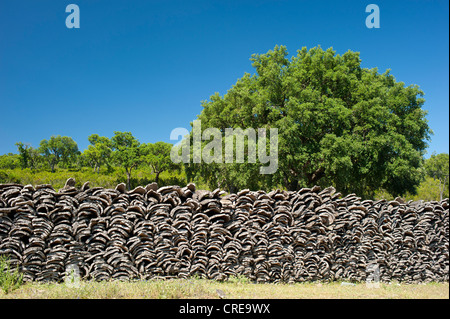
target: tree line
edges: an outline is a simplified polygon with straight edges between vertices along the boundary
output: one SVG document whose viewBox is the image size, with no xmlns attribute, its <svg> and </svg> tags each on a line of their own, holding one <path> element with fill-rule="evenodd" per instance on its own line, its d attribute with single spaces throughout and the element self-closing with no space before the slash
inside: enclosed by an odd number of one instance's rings
<svg viewBox="0 0 450 319">
<path fill-rule="evenodd" d="M 65 136 L 51 136 L 49 140 L 45 139 L 41 141 L 39 147 L 35 148 L 28 144 L 21 142 L 16 143 L 18 151 L 18 161 L 19 165 L 22 169 L 29 168 L 33 170 L 50 169 L 53 173 L 58 167 L 62 168 L 81 167 L 90 167 L 99 175 L 101 167 L 106 167 L 109 172 L 113 166 L 124 168 L 127 178 L 126 182 L 129 189 L 130 187 L 130 181 L 134 170 L 141 165 L 147 165 L 151 167 L 156 176 L 154 181 L 158 182 L 160 173 L 169 170 L 180 170 L 180 166 L 172 162 L 170 158 L 170 152 L 172 144 L 163 142 L 149 143 L 140 143 L 137 138 L 133 136 L 131 132 L 123 132 L 115 131 L 114 136 L 110 138 L 93 134 L 88 137 L 89 145 L 83 152 L 80 151 L 77 144 L 71 137 Z"/>
<path fill-rule="evenodd" d="M 152 181 L 159 182 L 160 173 L 181 173 L 182 182 L 198 182 L 198 176 L 187 176 L 183 173 L 192 169 L 188 163 L 184 166 L 172 163 L 170 156 L 172 144 L 161 142 L 151 144 L 139 143 L 130 132 L 115 132 L 115 136 L 120 136 L 130 142 L 122 144 L 122 150 L 120 154 L 113 146 L 112 138 L 103 137 L 93 133 L 88 139 L 90 144 L 82 153 L 78 149 L 77 143 L 70 137 L 53 136 L 48 140 L 43 140 L 38 148 L 20 142 L 16 143 L 18 154 L 6 154 L 0 156 L 0 183 L 13 181 L 1 176 L 3 170 L 17 170 L 29 169 L 35 174 L 47 170 L 54 172 L 68 168 L 72 173 L 66 171 L 67 177 L 75 171 L 85 167 L 91 169 L 94 175 L 101 174 L 111 176 L 115 174 L 114 169 L 121 168 L 125 171 L 127 187 L 131 188 L 130 182 L 134 171 L 145 166 L 149 167 L 154 174 Z M 424 160 L 421 169 L 422 179 L 417 186 L 415 198 L 428 200 L 445 198 L 449 196 L 449 156 L 446 152 L 438 154 L 432 154 L 430 158 Z M 375 197 L 386 196 L 393 198 L 396 194 L 386 194 L 378 189 Z M 208 176 L 203 176 L 203 182 L 210 183 L 213 179 Z M 224 187 L 228 191 L 232 191 Z"/>
<path fill-rule="evenodd" d="M 211 189 L 220 188 L 232 193 L 247 188 L 254 190 L 279 188 L 294 190 L 315 185 L 326 187 L 332 185 L 343 194 L 355 193 L 365 198 L 374 198 L 377 191 L 381 189 L 393 196 L 414 195 L 424 182 L 438 181 L 440 198 L 448 193 L 448 153 L 434 154 L 425 161 L 426 149 L 433 133 L 426 118 L 424 92 L 415 84 L 406 86 L 404 82 L 397 81 L 390 71 L 379 73 L 377 68 L 370 69 L 362 67 L 359 52 L 348 51 L 340 56 L 331 48 L 324 50 L 319 46 L 309 49 L 303 48 L 289 59 L 286 47 L 277 46 L 264 54 L 254 54 L 250 59 L 255 70 L 254 74 L 246 73 L 222 96 L 215 92 L 208 100 L 202 101 L 202 110 L 198 117 L 201 122 L 201 133 L 210 128 L 217 128 L 225 135 L 226 128 L 278 129 L 278 170 L 273 174 L 260 175 L 261 162 L 248 163 L 248 139 L 244 162 L 227 163 L 223 160 L 206 164 L 193 162 L 177 165 L 170 160 L 171 144 L 162 142 L 142 144 L 129 132 L 114 132 L 114 136 L 109 138 L 95 134 L 88 137 L 90 144 L 82 153 L 71 137 L 55 136 L 41 142 L 37 149 L 23 143 L 17 143 L 19 165 L 23 168 L 56 170 L 73 166 L 90 167 L 99 174 L 101 167 L 120 167 L 126 172 L 128 188 L 134 171 L 142 165 L 150 166 L 158 181 L 160 174 L 165 171 L 183 170 L 187 182 L 202 180 Z M 11 164 L 11 157 L 1 156 L 0 168 Z M 202 149 L 208 149 L 208 140 L 203 140 Z M 190 131 L 189 141 L 193 140 L 193 130 Z M 221 152 L 225 155 L 225 144 Z"/>
</svg>

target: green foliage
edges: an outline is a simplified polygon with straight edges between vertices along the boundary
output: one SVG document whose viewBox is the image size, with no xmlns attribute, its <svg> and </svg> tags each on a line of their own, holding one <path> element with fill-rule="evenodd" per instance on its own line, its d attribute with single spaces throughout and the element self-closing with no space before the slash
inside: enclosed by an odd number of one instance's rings
<svg viewBox="0 0 450 319">
<path fill-rule="evenodd" d="M 43 170 L 34 171 L 30 169 L 23 169 L 6 170 L 0 173 L 4 173 L 8 176 L 8 180 L 4 182 L 10 182 L 19 183 L 23 185 L 31 184 L 32 185 L 51 184 L 55 189 L 59 189 L 63 187 L 67 179 L 71 177 L 75 179 L 77 187 L 81 187 L 85 181 L 91 181 L 91 186 L 95 187 L 98 186 L 114 188 L 118 184 L 118 180 L 120 180 L 120 175 L 115 171 L 111 172 L 111 174 L 98 174 L 93 172 L 92 169 L 87 168 L 83 168 L 75 170 L 71 169 L 64 169 L 62 168 L 53 173 L 49 171 Z M 123 180 L 119 181 L 123 183 Z"/>
<path fill-rule="evenodd" d="M 441 193 L 439 181 L 430 176 L 426 176 L 422 182 L 418 186 L 415 194 L 407 193 L 402 197 L 407 201 L 411 200 L 415 201 L 419 200 L 430 201 L 441 201 L 440 194 Z M 396 197 L 388 193 L 386 190 L 380 189 L 375 192 L 374 199 L 381 199 L 392 200 Z M 442 198 L 449 198 L 449 189 L 448 184 L 446 188 L 443 192 Z"/>
<path fill-rule="evenodd" d="M 237 285 L 246 285 L 251 283 L 251 280 L 247 277 L 244 275 L 240 274 L 238 275 L 233 275 L 229 277 L 228 276 L 227 282 Z"/>
<path fill-rule="evenodd" d="M 448 188 L 448 184 L 447 182 L 449 178 L 449 154 L 445 153 L 441 153 L 439 154 L 432 154 L 430 158 L 425 161 L 424 167 L 428 175 L 439 181 L 439 195 L 440 201 L 444 197 L 444 193 L 446 189 L 446 183 Z"/>
<path fill-rule="evenodd" d="M 291 60 L 287 59 L 288 52 L 284 46 L 277 46 L 266 54 L 254 54 L 251 59 L 257 74 L 246 74 L 222 97 L 217 93 L 202 103 L 203 109 L 199 117 L 203 132 L 206 128 L 217 127 L 223 132 L 225 128 L 279 128 L 279 169 L 274 175 L 264 176 L 258 174 L 259 164 L 242 163 L 233 165 L 217 163 L 213 165 L 187 164 L 186 169 L 189 174 L 203 174 L 210 184 L 219 185 L 231 190 L 247 185 L 257 188 L 268 189 L 280 184 L 291 191 L 303 186 L 322 185 L 335 185 L 338 190 L 344 193 L 354 192 L 371 198 L 375 189 L 384 188 L 391 194 L 399 195 L 414 191 L 422 177 L 420 168 L 423 155 L 431 132 L 425 118 L 423 92 L 415 85 L 405 86 L 404 82 L 398 82 L 388 71 L 382 74 L 376 69 L 362 68 L 359 53 L 350 51 L 340 55 L 331 49 L 325 51 L 319 47 L 299 50 Z"/>
<path fill-rule="evenodd" d="M 157 142 L 153 144 L 142 144 L 140 148 L 142 158 L 144 163 L 148 164 L 156 175 L 155 178 L 155 182 L 158 183 L 159 181 L 159 175 L 163 172 L 170 170 L 175 171 L 180 171 L 181 166 L 172 162 L 170 155 L 173 144 L 162 142 Z"/>
<path fill-rule="evenodd" d="M 10 175 L 6 170 L 2 170 L 1 172 L 0 170 L 0 183 L 20 183 L 20 179 L 16 178 L 14 175 Z"/>
<path fill-rule="evenodd" d="M 18 156 L 20 163 L 20 164 L 23 169 L 28 168 L 35 169 L 40 165 L 42 161 L 40 156 L 39 155 L 39 150 L 35 149 L 31 145 L 22 143 L 23 142 L 19 142 L 15 144 L 17 146 L 19 154 Z"/>
<path fill-rule="evenodd" d="M 93 134 L 88 137 L 89 142 L 91 143 L 86 150 L 82 154 L 86 160 L 89 165 L 93 167 L 95 172 L 100 173 L 100 167 L 105 164 L 109 166 L 112 152 L 112 144 L 111 140 L 106 137 L 102 137 L 97 134 Z"/>
<path fill-rule="evenodd" d="M 62 188 L 68 178 L 73 177 L 77 182 L 77 187 L 81 187 L 84 182 L 89 181 L 91 186 L 113 188 L 119 183 L 126 182 L 129 189 L 156 181 L 160 186 L 171 185 L 186 185 L 187 181 L 183 166 L 172 163 L 170 156 L 171 144 L 160 142 L 153 144 L 142 144 L 129 132 L 115 132 L 111 139 L 94 134 L 88 137 L 90 144 L 86 150 L 80 154 L 75 142 L 70 138 L 57 136 L 47 140 L 42 141 L 39 151 L 30 146 L 20 142 L 16 144 L 19 154 L 9 154 L 0 156 L 0 183 L 14 183 L 38 185 L 43 184 L 51 184 L 55 189 Z M 107 170 L 101 169 L 106 165 Z M 88 167 L 94 167 L 93 171 Z M 47 162 L 48 166 L 42 165 Z M 76 161 L 77 166 L 73 166 Z"/>
<path fill-rule="evenodd" d="M 420 184 L 417 189 L 417 193 L 414 195 L 410 195 L 409 198 L 413 200 L 438 201 L 444 198 L 449 198 L 449 192 L 448 183 L 446 189 L 441 189 L 440 186 L 439 180 L 429 176 L 427 176 Z M 441 197 L 441 190 L 442 192 L 442 198 Z"/>
<path fill-rule="evenodd" d="M 29 169 L 24 169 L 4 170 L 0 171 L 0 183 L 18 183 L 23 185 L 32 184 L 30 185 L 51 184 L 55 190 L 61 189 L 65 184 L 68 178 L 74 178 L 76 181 L 76 187 L 80 188 L 85 182 L 89 181 L 91 187 L 102 187 L 114 189 L 120 183 L 126 182 L 126 177 L 123 168 L 117 167 L 112 167 L 109 171 L 103 170 L 98 173 L 94 172 L 90 167 L 83 167 L 78 169 L 60 169 L 53 173 L 44 170 L 36 171 Z M 130 179 L 130 187 L 133 188 L 139 186 L 146 185 L 155 181 L 156 176 L 149 167 L 143 166 L 136 169 L 133 174 L 134 177 Z M 158 184 L 160 186 L 174 185 L 185 186 L 187 183 L 186 175 L 182 169 L 181 171 L 165 171 L 160 174 Z"/>
<path fill-rule="evenodd" d="M 12 169 L 16 168 L 20 166 L 20 160 L 18 155 L 9 153 L 11 154 L 0 155 L 0 169 Z"/>
<path fill-rule="evenodd" d="M 208 128 L 218 128 L 223 138 L 226 128 L 240 129 L 278 128 L 278 170 L 275 174 L 260 175 L 261 162 L 249 163 L 248 139 L 244 139 L 244 163 L 224 163 L 225 142 L 222 146 L 222 162 L 175 165 L 169 156 L 173 145 L 162 142 L 142 144 L 129 132 L 115 132 L 112 138 L 91 134 L 88 139 L 90 144 L 83 153 L 79 153 L 77 144 L 69 137 L 54 136 L 41 142 L 38 150 L 21 142 L 16 143 L 19 154 L 0 155 L 0 183 L 51 184 L 56 188 L 62 187 L 68 177 L 76 178 L 78 186 L 89 180 L 93 186 L 114 187 L 119 183 L 126 181 L 128 189 L 155 181 L 161 186 L 171 184 L 181 185 L 191 182 L 204 189 L 222 188 L 231 193 L 246 188 L 253 190 L 281 188 L 291 190 L 318 185 L 325 187 L 332 185 L 341 193 L 356 193 L 364 198 L 405 196 L 410 198 L 437 199 L 448 196 L 449 154 L 433 154 L 429 160 L 422 160 L 431 132 L 425 117 L 423 93 L 417 85 L 406 86 L 391 75 L 389 70 L 381 74 L 375 69 L 362 68 L 359 53 L 350 51 L 340 56 L 331 48 L 324 51 L 320 46 L 309 49 L 303 48 L 289 60 L 286 46 L 278 46 L 264 54 L 255 54 L 250 58 L 256 74 L 245 73 L 222 97 L 217 92 L 201 104 L 204 108 L 198 117 L 201 122 L 201 134 Z M 202 148 L 208 150 L 208 141 L 202 141 Z M 189 142 L 194 137 L 191 131 Z M 193 155 L 191 142 L 191 160 Z"/>
<path fill-rule="evenodd" d="M 23 281 L 23 276 L 16 267 L 16 270 L 11 270 L 8 258 L 2 255 L 0 257 L 0 286 L 4 293 L 7 294 L 15 289 L 19 288 Z"/>
<path fill-rule="evenodd" d="M 79 153 L 77 144 L 71 137 L 63 136 L 57 135 L 59 136 L 53 136 L 48 140 L 43 139 L 40 143 L 39 151 L 44 157 L 48 162 L 52 172 L 56 171 L 55 170 L 55 166 L 60 162 L 66 167 L 70 166 L 70 164 L 76 161 L 76 158 Z"/>
<path fill-rule="evenodd" d="M 404 200 L 416 200 L 435 201 L 439 201 L 445 198 L 449 198 L 449 185 L 448 181 L 449 161 L 449 157 L 447 153 L 443 153 L 439 154 L 433 154 L 429 159 L 425 160 L 422 168 L 424 175 L 422 180 L 415 191 L 416 192 L 407 192 L 404 196 Z M 382 199 L 391 200 L 396 198 L 384 189 L 380 189 L 375 192 L 375 199 Z"/>
<path fill-rule="evenodd" d="M 19 142 L 15 144 L 18 148 L 19 153 L 19 157 L 20 163 L 22 168 L 27 168 L 29 165 L 29 158 L 30 158 L 28 150 L 29 149 L 29 145 L 25 145 L 21 142 Z"/>
<path fill-rule="evenodd" d="M 158 181 L 158 186 L 176 185 L 183 186 L 187 184 L 186 175 L 183 170 L 178 171 L 176 170 L 168 170 L 159 174 Z M 137 186 L 141 186 L 146 185 L 153 182 L 156 182 L 156 175 L 151 168 L 145 165 L 140 166 L 134 174 L 135 177 L 131 179 L 131 187 L 133 188 Z"/>
<path fill-rule="evenodd" d="M 123 132 L 115 131 L 114 134 L 115 134 L 111 139 L 112 146 L 113 152 L 112 157 L 116 164 L 124 168 L 126 172 L 127 176 L 127 185 L 128 189 L 132 188 L 130 183 L 132 171 L 135 168 L 143 161 L 140 155 L 140 144 L 138 140 L 129 132 Z"/>
<path fill-rule="evenodd" d="M 441 178 L 447 175 L 449 175 L 449 154 L 445 153 L 441 153 L 439 154 L 432 154 L 430 158 L 426 160 L 424 166 L 428 175 L 429 176 L 437 178 Z"/>
</svg>

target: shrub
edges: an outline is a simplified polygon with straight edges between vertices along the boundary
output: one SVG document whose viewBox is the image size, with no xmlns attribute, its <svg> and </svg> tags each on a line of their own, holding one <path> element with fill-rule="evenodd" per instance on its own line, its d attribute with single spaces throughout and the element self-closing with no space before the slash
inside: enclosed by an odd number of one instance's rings
<svg viewBox="0 0 450 319">
<path fill-rule="evenodd" d="M 0 256 L 0 286 L 4 293 L 7 294 L 12 291 L 20 287 L 23 281 L 23 275 L 19 272 L 18 268 L 11 270 L 8 258 L 5 256 Z"/>
<path fill-rule="evenodd" d="M 11 174 L 7 174 L 9 173 L 5 171 L 0 171 L 0 183 L 20 183 L 20 179 Z"/>
</svg>

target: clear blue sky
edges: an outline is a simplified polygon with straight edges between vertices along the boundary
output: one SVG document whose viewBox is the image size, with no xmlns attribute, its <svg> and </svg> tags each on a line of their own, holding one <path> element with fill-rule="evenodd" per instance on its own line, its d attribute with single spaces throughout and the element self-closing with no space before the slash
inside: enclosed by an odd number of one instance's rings
<svg viewBox="0 0 450 319">
<path fill-rule="evenodd" d="M 398 81 L 419 85 L 425 93 L 429 124 L 434 132 L 427 157 L 433 152 L 449 152 L 449 2 L 433 0 L 304 1 L 300 0 L 272 1 L 210 1 L 70 0 L 0 0 L 0 154 L 17 151 L 14 144 L 19 141 L 38 147 L 41 140 L 57 134 L 71 136 L 83 151 L 88 145 L 87 137 L 94 133 L 111 138 L 113 131 L 130 131 L 142 142 L 169 141 L 170 132 L 177 127 L 190 128 L 189 123 L 202 111 L 200 102 L 218 91 L 222 96 L 246 72 L 255 73 L 249 60 L 252 53 L 264 53 L 278 45 L 286 45 L 292 56 L 299 48 L 320 45 L 325 49 L 332 46 L 340 55 L 348 50 L 360 51 L 363 67 L 378 67 L 381 73 L 389 68 Z M 365 27 L 366 5 L 374 3 L 380 7 L 381 29 L 369 29 Z M 65 27 L 66 5 L 76 3 L 80 9 L 80 29 L 69 29 Z"/>
</svg>

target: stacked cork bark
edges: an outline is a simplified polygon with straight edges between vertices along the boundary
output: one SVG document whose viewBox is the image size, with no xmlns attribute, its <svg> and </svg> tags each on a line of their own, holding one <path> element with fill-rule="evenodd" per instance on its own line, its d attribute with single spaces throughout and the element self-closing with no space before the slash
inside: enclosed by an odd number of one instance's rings
<svg viewBox="0 0 450 319">
<path fill-rule="evenodd" d="M 196 190 L 193 183 L 185 187 L 169 186 L 159 188 L 155 183 L 127 191 L 124 184 L 120 184 L 114 189 L 90 188 L 88 182 L 78 190 L 73 179 L 69 179 L 63 189 L 56 191 L 50 185 L 26 186 L 14 184 L 0 184 L 0 255 L 7 255 L 11 264 L 18 267 L 27 281 L 62 281 L 68 266 L 77 266 L 83 279 L 89 280 L 171 278 L 184 278 L 196 276 L 223 281 L 230 276 L 242 275 L 256 282 L 288 282 L 345 280 L 350 281 L 364 281 L 370 273 L 369 265 L 378 265 L 382 281 L 423 282 L 449 280 L 449 199 L 438 202 L 415 202 L 362 200 L 354 194 L 343 196 L 330 187 L 322 190 L 318 187 L 304 188 L 295 192 L 276 190 L 270 192 L 242 190 L 236 194 L 225 195 L 221 190 L 207 191 Z"/>
</svg>

